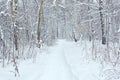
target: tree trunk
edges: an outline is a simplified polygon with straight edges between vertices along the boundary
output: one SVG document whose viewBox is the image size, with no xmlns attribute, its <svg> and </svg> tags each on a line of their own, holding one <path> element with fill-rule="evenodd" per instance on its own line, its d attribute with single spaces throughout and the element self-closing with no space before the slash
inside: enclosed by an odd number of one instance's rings
<svg viewBox="0 0 120 80">
<path fill-rule="evenodd" d="M 101 25 L 102 37 L 102 44 L 106 44 L 106 39 L 105 32 L 105 28 L 103 16 L 102 10 L 103 12 L 103 1 L 101 0 L 99 0 L 99 7 L 100 19 Z"/>
<path fill-rule="evenodd" d="M 39 49 L 41 45 L 40 41 L 40 37 L 41 36 L 40 32 L 41 34 L 40 29 L 42 19 L 40 18 L 42 18 L 43 8 L 43 0 L 40 0 L 40 4 L 38 17 L 38 21 L 37 32 L 37 37 L 38 43 L 38 47 Z"/>
<path fill-rule="evenodd" d="M 13 42 L 15 46 L 15 49 L 17 52 L 18 48 L 18 30 L 16 17 L 17 11 L 17 6 L 18 0 L 11 0 L 11 9 L 12 23 L 13 27 L 14 31 L 13 29 L 14 41 Z"/>
</svg>

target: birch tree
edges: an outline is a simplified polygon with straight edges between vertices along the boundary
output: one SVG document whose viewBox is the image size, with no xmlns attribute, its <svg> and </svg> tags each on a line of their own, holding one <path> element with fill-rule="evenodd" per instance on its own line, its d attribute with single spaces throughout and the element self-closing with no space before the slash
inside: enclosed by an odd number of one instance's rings
<svg viewBox="0 0 120 80">
<path fill-rule="evenodd" d="M 18 0 L 11 0 L 10 4 L 11 8 L 11 14 L 12 20 L 13 34 L 14 37 L 12 38 L 14 38 L 13 41 L 13 42 L 15 46 L 15 52 L 19 51 L 18 50 L 18 29 L 16 16 L 17 16 Z M 14 51 L 14 47 L 13 49 L 13 61 L 15 68 L 15 75 L 16 77 L 18 73 L 19 76 L 19 72 L 18 67 L 16 61 L 15 57 L 16 58 Z M 17 57 L 19 56 L 18 54 Z"/>
</svg>

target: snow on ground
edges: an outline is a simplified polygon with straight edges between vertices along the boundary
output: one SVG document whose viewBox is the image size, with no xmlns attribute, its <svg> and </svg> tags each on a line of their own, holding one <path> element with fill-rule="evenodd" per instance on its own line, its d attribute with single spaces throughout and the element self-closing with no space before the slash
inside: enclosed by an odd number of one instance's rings
<svg viewBox="0 0 120 80">
<path fill-rule="evenodd" d="M 82 43 L 80 44 L 68 41 L 62 40 L 58 40 L 55 45 L 49 48 L 47 49 L 49 50 L 44 51 L 37 56 L 36 58 L 36 62 L 34 63 L 33 64 L 33 59 L 31 59 L 24 61 L 19 64 L 19 70 L 20 76 L 16 77 L 14 77 L 14 70 L 12 66 L 8 66 L 5 68 L 0 68 L 0 80 L 100 80 L 102 79 L 100 75 L 102 69 L 101 64 L 98 63 L 93 61 L 88 58 L 86 58 L 86 54 L 87 55 Z M 88 52 L 90 52 L 91 51 L 86 51 Z"/>
</svg>

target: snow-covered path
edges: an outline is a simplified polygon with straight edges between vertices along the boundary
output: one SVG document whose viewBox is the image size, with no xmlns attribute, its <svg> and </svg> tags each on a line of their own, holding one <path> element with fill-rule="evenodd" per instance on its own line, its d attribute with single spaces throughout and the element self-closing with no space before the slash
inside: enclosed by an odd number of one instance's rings
<svg viewBox="0 0 120 80">
<path fill-rule="evenodd" d="M 43 76 L 39 79 L 42 80 L 76 80 L 76 78 L 73 74 L 71 70 L 69 65 L 68 64 L 64 53 L 64 49 L 63 48 L 64 44 L 60 44 L 56 46 L 51 48 L 51 49 L 49 50 L 53 52 L 48 53 L 48 56 L 46 61 L 46 65 L 44 69 L 45 70 Z"/>
<path fill-rule="evenodd" d="M 58 44 L 54 46 L 49 49 L 49 52 L 46 59 L 47 59 L 45 63 L 47 65 L 44 68 L 44 73 L 40 78 L 39 80 L 98 80 L 99 77 L 100 65 L 98 64 L 97 63 L 84 61 L 85 60 L 83 54 L 80 52 L 82 52 L 82 48 L 81 48 L 77 45 L 75 43 L 67 42 L 63 40 L 60 40 L 56 43 Z"/>
<path fill-rule="evenodd" d="M 18 77 L 17 80 L 98 80 L 101 67 L 100 69 L 100 64 L 97 63 L 93 61 L 85 61 L 89 59 L 85 59 L 84 52 L 84 51 L 80 46 L 82 47 L 82 45 L 77 45 L 76 43 L 72 42 L 68 42 L 64 40 L 60 40 L 56 43 L 57 44 L 53 46 L 49 48 L 47 48 L 49 49 L 41 54 L 40 52 L 40 57 L 39 55 L 36 59 L 36 63 L 32 63 L 31 60 L 30 60 L 23 62 L 19 65 L 20 77 Z M 5 75 L 0 76 L 0 80 L 16 80 L 17 79 L 13 77 L 13 75 L 8 75 L 12 73 L 4 73 Z M 9 71 L 9 68 L 7 68 L 6 72 Z M 7 75 L 7 76 L 9 77 L 4 77 Z M 10 71 L 12 69 L 11 67 Z M 0 74 L 2 74 L 1 72 Z"/>
</svg>

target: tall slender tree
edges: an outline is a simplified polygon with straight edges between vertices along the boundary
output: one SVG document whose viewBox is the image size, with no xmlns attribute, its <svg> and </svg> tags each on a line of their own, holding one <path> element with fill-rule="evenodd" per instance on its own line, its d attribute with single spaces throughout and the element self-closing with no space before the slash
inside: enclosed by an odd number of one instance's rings
<svg viewBox="0 0 120 80">
<path fill-rule="evenodd" d="M 103 1 L 101 0 L 99 0 L 99 7 L 100 19 L 101 25 L 102 37 L 102 44 L 106 44 L 106 41 L 105 28 L 103 15 L 103 11 L 102 13 L 103 9 Z"/>
<path fill-rule="evenodd" d="M 40 48 L 41 44 L 40 40 L 42 39 L 40 39 L 41 35 L 41 25 L 42 19 L 43 7 L 43 0 L 40 0 L 40 5 L 39 10 L 38 19 L 37 32 L 37 36 L 38 44 L 38 48 Z"/>
<path fill-rule="evenodd" d="M 11 0 L 11 10 L 12 22 L 12 26 L 14 31 L 13 32 L 14 37 L 13 42 L 15 46 L 15 50 L 18 50 L 18 29 L 16 17 L 17 15 L 17 10 L 18 0 Z"/>
</svg>

